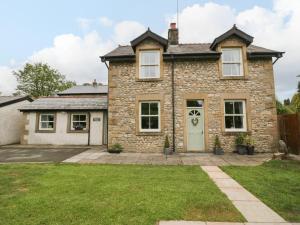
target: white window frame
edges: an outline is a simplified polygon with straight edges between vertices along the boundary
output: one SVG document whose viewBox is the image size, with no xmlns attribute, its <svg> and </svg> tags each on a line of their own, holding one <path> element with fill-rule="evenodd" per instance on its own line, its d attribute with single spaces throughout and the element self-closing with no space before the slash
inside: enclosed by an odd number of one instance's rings
<svg viewBox="0 0 300 225">
<path fill-rule="evenodd" d="M 224 103 L 224 128 L 226 132 L 246 132 L 247 130 L 247 122 L 246 101 L 244 100 L 225 100 Z M 226 116 L 243 116 L 243 128 L 226 128 Z M 226 114 L 226 110 L 225 106 L 226 102 L 232 102 L 234 104 L 236 102 L 242 102 L 243 106 L 243 114 L 234 114 L 236 113 L 230 114 Z"/>
<path fill-rule="evenodd" d="M 161 130 L 161 124 L 160 107 L 160 101 L 140 101 L 139 104 L 139 128 L 140 132 L 160 132 Z M 145 117 L 153 117 L 157 116 L 158 118 L 158 129 L 142 129 L 142 116 Z M 142 113 L 142 103 L 157 103 L 158 105 L 158 115 L 144 115 L 140 114 Z"/>
<path fill-rule="evenodd" d="M 222 58 L 221 56 L 222 64 L 222 75 L 225 77 L 239 77 L 244 76 L 243 65 L 243 59 L 242 52 L 242 48 L 223 48 L 221 49 L 222 53 Z M 239 61 L 224 61 L 223 56 L 223 52 L 226 51 L 233 51 L 231 50 L 239 51 L 240 59 Z M 224 64 L 239 64 L 240 68 L 240 74 L 236 75 L 230 74 L 224 74 Z"/>
<path fill-rule="evenodd" d="M 139 79 L 155 79 L 160 78 L 160 65 L 161 57 L 160 50 L 141 50 L 139 53 Z M 146 52 L 148 53 L 150 52 L 158 54 L 158 64 L 148 64 L 142 65 L 142 54 Z M 144 66 L 158 66 L 158 74 L 154 75 L 156 76 L 147 77 L 143 76 L 142 71 L 142 69 L 140 69 Z"/>
<path fill-rule="evenodd" d="M 53 131 L 55 128 L 56 124 L 55 113 L 40 113 L 39 116 L 39 130 L 44 131 Z M 53 128 L 42 128 L 41 124 L 44 123 L 51 123 L 49 122 L 53 122 Z M 49 115 L 53 116 L 53 121 L 47 120 L 43 120 L 42 122 L 42 116 L 46 116 L 45 115 L 49 116 Z"/>
<path fill-rule="evenodd" d="M 88 131 L 88 127 L 89 119 L 88 113 L 71 113 L 70 118 L 70 131 L 74 132 L 79 131 L 79 132 Z M 77 130 L 74 128 L 73 127 L 73 122 L 84 122 L 86 123 L 86 127 L 85 128 L 81 130 Z M 84 121 L 82 120 L 74 121 L 73 118 L 74 115 L 80 115 L 78 116 L 84 115 L 86 116 L 86 120 Z"/>
</svg>

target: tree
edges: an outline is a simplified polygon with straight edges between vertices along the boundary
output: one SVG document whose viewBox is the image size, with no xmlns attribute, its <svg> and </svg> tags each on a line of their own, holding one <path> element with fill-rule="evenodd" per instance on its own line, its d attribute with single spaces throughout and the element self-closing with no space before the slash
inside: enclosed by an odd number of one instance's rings
<svg viewBox="0 0 300 225">
<path fill-rule="evenodd" d="M 292 105 L 296 112 L 300 112 L 300 92 L 299 92 L 295 94 L 294 95 L 291 101 L 291 105 Z"/>
<path fill-rule="evenodd" d="M 283 104 L 278 100 L 276 98 L 276 103 L 277 113 L 278 115 L 283 114 L 289 114 L 294 113 L 294 111 L 293 107 L 287 106 Z"/>
<path fill-rule="evenodd" d="M 284 99 L 284 105 L 287 106 L 291 104 L 290 101 L 290 99 L 288 98 L 286 99 Z"/>
<path fill-rule="evenodd" d="M 12 72 L 16 76 L 18 83 L 16 90 L 21 92 L 23 94 L 29 95 L 35 98 L 42 96 L 49 96 L 69 88 L 77 84 L 72 81 L 66 81 L 65 76 L 55 69 L 51 68 L 48 64 L 39 63 L 31 64 L 27 63 L 22 70 Z"/>
</svg>

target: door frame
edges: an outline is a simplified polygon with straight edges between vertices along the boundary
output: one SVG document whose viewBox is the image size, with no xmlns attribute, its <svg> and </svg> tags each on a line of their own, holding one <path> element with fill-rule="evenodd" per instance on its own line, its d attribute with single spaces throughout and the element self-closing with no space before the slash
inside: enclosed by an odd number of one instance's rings
<svg viewBox="0 0 300 225">
<path fill-rule="evenodd" d="M 183 150 L 186 152 L 188 152 L 187 145 L 187 131 L 188 133 L 187 126 L 187 109 L 186 104 L 187 100 L 202 100 L 204 105 L 203 104 L 204 121 L 204 125 L 203 123 L 204 129 L 204 150 L 202 151 L 192 151 L 195 152 L 209 152 L 208 137 L 208 98 L 206 93 L 189 93 L 184 95 L 183 101 L 182 106 L 183 104 L 182 110 L 184 116 L 183 125 L 183 138 L 184 136 L 183 143 Z"/>
</svg>

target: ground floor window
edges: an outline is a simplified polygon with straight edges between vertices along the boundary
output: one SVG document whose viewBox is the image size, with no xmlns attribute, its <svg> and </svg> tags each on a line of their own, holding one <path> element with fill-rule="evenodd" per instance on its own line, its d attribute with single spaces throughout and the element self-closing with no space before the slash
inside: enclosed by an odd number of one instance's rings
<svg viewBox="0 0 300 225">
<path fill-rule="evenodd" d="M 140 121 L 139 120 L 140 127 L 140 131 L 143 132 L 159 132 L 160 130 L 160 102 L 158 101 L 143 101 L 141 102 L 140 103 L 140 111 L 139 109 L 140 115 L 139 117 Z"/>
<path fill-rule="evenodd" d="M 239 131 L 246 131 L 247 127 L 246 126 L 246 118 L 245 101 L 243 100 L 225 100 L 224 104 L 225 104 L 224 110 L 225 112 L 225 131 L 234 131 L 232 132 Z"/>
<path fill-rule="evenodd" d="M 73 131 L 86 131 L 88 128 L 88 114 L 86 113 L 71 113 L 70 120 L 71 118 L 70 125 L 70 130 Z"/>
<path fill-rule="evenodd" d="M 55 126 L 55 114 L 53 113 L 40 113 L 39 116 L 39 127 L 38 125 L 39 130 L 46 131 L 53 131 Z"/>
</svg>

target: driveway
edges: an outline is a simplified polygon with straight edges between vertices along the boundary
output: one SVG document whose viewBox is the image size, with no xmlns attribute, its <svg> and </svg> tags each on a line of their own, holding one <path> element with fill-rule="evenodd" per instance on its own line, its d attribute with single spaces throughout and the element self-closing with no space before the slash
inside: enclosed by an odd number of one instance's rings
<svg viewBox="0 0 300 225">
<path fill-rule="evenodd" d="M 79 147 L 51 147 L 53 146 L 47 147 L 42 146 L 40 147 L 29 147 L 19 146 L 21 147 L 16 146 L 10 147 L 2 146 L 4 147 L 0 147 L 0 163 L 19 162 L 60 162 L 66 159 L 83 152 L 89 149 L 89 148 L 85 146 Z"/>
</svg>

